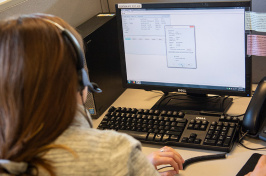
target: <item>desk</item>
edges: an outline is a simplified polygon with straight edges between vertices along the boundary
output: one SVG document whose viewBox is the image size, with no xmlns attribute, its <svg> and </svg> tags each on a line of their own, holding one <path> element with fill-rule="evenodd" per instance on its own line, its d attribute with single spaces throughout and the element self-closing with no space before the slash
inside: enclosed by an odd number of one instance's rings
<svg viewBox="0 0 266 176">
<path fill-rule="evenodd" d="M 231 151 L 226 159 L 213 160 L 209 161 L 200 162 L 193 164 L 189 165 L 184 171 L 180 171 L 180 176 L 194 176 L 198 175 L 209 176 L 235 176 L 253 153 L 257 153 L 266 154 L 266 150 L 260 150 L 254 151 L 246 149 L 241 146 L 235 145 Z M 113 104 L 113 106 L 118 107 L 128 107 L 142 109 L 150 109 L 159 99 L 162 96 L 162 92 L 152 91 L 148 91 L 132 89 L 127 89 Z M 226 114 L 233 115 L 239 115 L 245 113 L 245 112 L 250 100 L 250 97 L 231 97 L 234 99 L 232 105 Z M 171 146 L 175 149 L 181 154 L 184 159 L 186 159 L 197 156 L 219 153 L 221 152 L 205 150 L 188 148 L 183 148 L 181 147 Z M 266 142 L 257 139 L 245 138 L 244 143 L 247 146 L 254 148 L 265 146 Z M 142 150 L 147 155 L 152 152 L 157 150 L 163 146 L 146 144 L 142 144 L 143 146 Z M 93 124 L 96 129 L 99 124 L 107 111 L 99 118 L 93 120 Z"/>
</svg>

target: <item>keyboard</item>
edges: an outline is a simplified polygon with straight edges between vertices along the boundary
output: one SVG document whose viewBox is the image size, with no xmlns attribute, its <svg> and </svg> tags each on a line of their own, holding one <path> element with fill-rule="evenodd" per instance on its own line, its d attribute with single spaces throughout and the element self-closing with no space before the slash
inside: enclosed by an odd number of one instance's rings
<svg viewBox="0 0 266 176">
<path fill-rule="evenodd" d="M 230 152 L 236 140 L 241 121 L 236 117 L 220 115 L 222 116 L 215 116 L 192 114 L 183 113 L 182 111 L 168 111 L 164 110 L 142 109 L 119 107 L 110 107 L 98 127 L 100 130 L 111 129 L 123 133 L 125 133 L 144 143 L 159 145 L 166 145 L 193 148 L 226 152 Z"/>
</svg>

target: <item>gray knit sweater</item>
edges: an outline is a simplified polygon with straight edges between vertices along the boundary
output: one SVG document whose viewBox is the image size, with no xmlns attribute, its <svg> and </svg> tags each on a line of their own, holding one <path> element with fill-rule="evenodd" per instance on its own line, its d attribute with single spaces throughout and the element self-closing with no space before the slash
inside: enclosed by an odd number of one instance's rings
<svg viewBox="0 0 266 176">
<path fill-rule="evenodd" d="M 148 161 L 146 157 L 141 151 L 141 143 L 127 135 L 118 133 L 114 131 L 100 130 L 94 129 L 89 127 L 88 123 L 85 119 L 83 114 L 84 112 L 80 106 L 74 122 L 54 143 L 64 145 L 74 150 L 78 157 L 76 158 L 69 152 L 61 149 L 51 150 L 46 156 L 46 158 L 51 160 L 54 162 L 53 166 L 55 166 L 57 175 L 62 176 L 82 176 L 86 175 L 99 176 L 138 176 L 155 176 L 159 174 L 153 165 Z M 45 171 L 41 170 L 41 175 L 46 175 Z"/>
</svg>

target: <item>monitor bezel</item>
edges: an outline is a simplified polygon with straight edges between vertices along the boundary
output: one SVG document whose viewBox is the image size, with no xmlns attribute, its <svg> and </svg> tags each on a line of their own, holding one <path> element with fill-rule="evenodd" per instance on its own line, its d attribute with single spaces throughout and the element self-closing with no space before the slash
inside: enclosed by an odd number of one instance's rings
<svg viewBox="0 0 266 176">
<path fill-rule="evenodd" d="M 186 87 L 186 88 L 182 87 L 162 86 L 156 85 L 134 84 L 128 84 L 126 69 L 125 56 L 125 52 L 123 42 L 124 44 L 123 37 L 122 24 L 121 9 L 123 9 L 116 4 L 116 14 L 118 29 L 118 36 L 120 55 L 121 68 L 122 78 L 122 85 L 126 88 L 141 89 L 148 90 L 159 90 L 163 92 L 182 92 L 196 94 L 213 94 L 218 95 L 239 96 L 250 97 L 252 89 L 252 61 L 250 56 L 246 53 L 245 64 L 246 68 L 245 69 L 246 73 L 245 78 L 246 85 L 245 91 L 222 90 L 214 89 L 207 89 Z M 251 1 L 246 1 L 232 2 L 199 2 L 177 3 L 171 3 L 167 2 L 161 3 L 136 3 L 141 5 L 141 9 L 146 9 L 163 8 L 167 9 L 180 8 L 205 8 L 212 7 L 210 8 L 221 7 L 245 7 L 245 11 L 251 11 Z M 245 49 L 247 52 L 247 35 L 251 33 L 251 31 L 245 31 Z M 131 9 L 127 7 L 126 9 Z"/>
</svg>

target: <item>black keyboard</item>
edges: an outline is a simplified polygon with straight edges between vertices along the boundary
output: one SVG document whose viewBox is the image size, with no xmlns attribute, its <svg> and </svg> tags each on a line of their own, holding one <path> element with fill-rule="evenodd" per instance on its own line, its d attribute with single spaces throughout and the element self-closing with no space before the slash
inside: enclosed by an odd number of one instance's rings
<svg viewBox="0 0 266 176">
<path fill-rule="evenodd" d="M 214 116 L 190 114 L 186 114 L 181 111 L 171 111 L 147 109 L 143 109 L 115 107 L 111 107 L 108 111 L 99 125 L 97 129 L 112 129 L 129 135 L 144 143 L 163 145 L 168 145 L 184 147 L 219 151 L 230 152 L 236 139 L 238 130 L 240 125 L 240 121 L 237 117 L 225 116 Z"/>
</svg>

